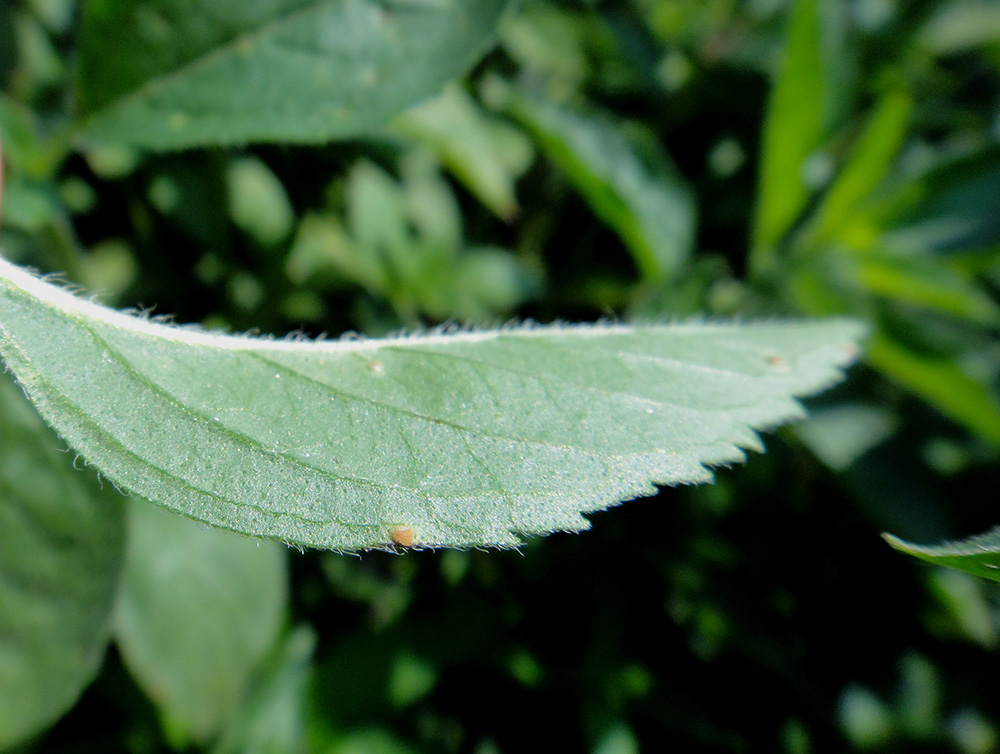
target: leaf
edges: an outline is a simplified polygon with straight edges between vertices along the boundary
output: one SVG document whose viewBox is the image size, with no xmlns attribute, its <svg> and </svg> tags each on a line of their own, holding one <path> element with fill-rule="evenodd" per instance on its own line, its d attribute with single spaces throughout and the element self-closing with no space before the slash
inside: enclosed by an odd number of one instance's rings
<svg viewBox="0 0 1000 754">
<path fill-rule="evenodd" d="M 130 508 L 128 556 L 115 618 L 115 636 L 127 667 L 157 706 L 171 739 L 178 749 L 191 741 L 205 743 L 234 715 L 253 670 L 275 642 L 284 615 L 286 587 L 285 549 L 272 543 L 260 543 L 213 529 L 138 501 Z"/>
<path fill-rule="evenodd" d="M 951 632 L 961 638 L 978 644 L 988 650 L 994 649 L 1000 640 L 1000 632 L 994 618 L 990 592 L 994 591 L 989 585 L 967 573 L 952 569 L 934 569 L 927 580 L 929 592 L 946 615 L 953 628 Z"/>
<path fill-rule="evenodd" d="M 212 754 L 268 754 L 278 752 L 306 752 L 304 743 L 308 686 L 312 673 L 311 661 L 317 638 L 315 633 L 309 626 L 301 625 L 292 632 L 268 661 L 263 676 L 241 707 L 233 724 L 228 727 L 212 750 Z"/>
<path fill-rule="evenodd" d="M 253 141 L 316 142 L 365 134 L 383 125 L 394 114 L 438 91 L 446 82 L 463 72 L 490 45 L 507 0 L 274 0 L 252 3 L 222 3 L 194 0 L 179 6 L 170 0 L 97 0 L 84 6 L 77 92 L 83 135 L 92 141 L 121 142 L 162 150 Z"/>
<path fill-rule="evenodd" d="M 630 251 L 644 279 L 659 282 L 671 277 L 688 261 L 694 242 L 696 210 L 691 192 L 665 153 L 648 143 L 643 151 L 626 133 L 622 124 L 606 114 L 576 112 L 558 104 L 509 89 L 505 105 L 534 135 L 540 147 L 582 194 L 595 212 L 617 232 Z"/>
<path fill-rule="evenodd" d="M 906 347 L 885 333 L 878 333 L 871 340 L 865 360 L 888 377 L 916 393 L 942 413 L 996 445 L 1000 445 L 1000 404 L 994 390 L 966 374 L 954 359 L 922 353 Z"/>
<path fill-rule="evenodd" d="M 229 213 L 234 223 L 266 248 L 276 246 L 291 232 L 295 222 L 295 214 L 284 185 L 262 160 L 252 157 L 244 157 L 232 161 L 227 167 L 227 181 L 229 192 Z"/>
<path fill-rule="evenodd" d="M 963 540 L 949 542 L 935 546 L 923 546 L 910 543 L 889 534 L 882 535 L 894 549 L 935 564 L 950 567 L 995 581 L 1000 581 L 1000 526 L 984 534 Z"/>
<path fill-rule="evenodd" d="M 855 209 L 884 179 L 904 140 L 912 108 L 912 99 L 906 91 L 892 90 L 884 96 L 871 115 L 847 162 L 828 191 L 815 215 L 812 240 L 825 240 L 843 232 L 843 226 L 849 222 Z"/>
<path fill-rule="evenodd" d="M 581 513 L 603 509 L 625 498 L 655 493 L 653 483 L 672 484 L 710 481 L 706 465 L 741 461 L 744 449 L 762 447 L 754 431 L 803 416 L 793 397 L 813 393 L 840 379 L 840 369 L 854 358 L 864 326 L 847 320 L 801 323 L 555 326 L 318 343 L 221 336 L 158 324 L 104 309 L 39 280 L 7 262 L 0 262 L 0 353 L 43 414 L 76 449 L 122 487 L 192 517 L 248 534 L 337 549 L 391 547 L 397 529 L 408 530 L 416 546 L 517 546 L 520 534 L 589 528 Z"/>
<path fill-rule="evenodd" d="M 886 209 L 894 215 L 886 218 L 888 244 L 896 248 L 918 251 L 931 250 L 947 252 L 991 247 L 1000 243 L 1000 217 L 995 211 L 995 198 L 1000 190 L 1000 147 L 991 145 L 956 158 L 946 158 L 912 180 L 903 183 L 885 201 Z"/>
<path fill-rule="evenodd" d="M 776 246 L 806 205 L 812 190 L 806 183 L 805 168 L 807 160 L 818 150 L 826 136 L 836 107 L 837 88 L 834 79 L 837 68 L 824 35 L 826 5 L 817 0 L 797 0 L 792 8 L 784 54 L 768 104 L 763 136 L 759 193 L 754 228 L 752 267 L 758 271 L 767 271 L 774 263 Z M 827 23 L 832 30 L 837 24 Z"/>
<path fill-rule="evenodd" d="M 841 472 L 847 469 L 860 458 L 890 437 L 898 429 L 898 419 L 885 407 L 856 403 L 841 403 L 830 407 L 812 411 L 807 419 L 796 426 L 795 433 L 824 464 L 834 471 Z"/>
<path fill-rule="evenodd" d="M 918 36 L 918 40 L 932 52 L 938 55 L 953 55 L 967 52 L 976 47 L 994 45 L 1000 33 L 1000 7 L 989 0 L 964 0 L 941 4 L 925 23 Z"/>
<path fill-rule="evenodd" d="M 533 155 L 531 143 L 522 131 L 484 112 L 475 100 L 461 87 L 449 86 L 439 96 L 405 112 L 395 122 L 396 130 L 432 150 L 463 184 L 500 218 L 510 223 L 519 211 L 515 193 L 515 182 L 530 166 Z"/>
<path fill-rule="evenodd" d="M 880 254 L 860 254 L 850 266 L 845 265 L 845 278 L 853 278 L 860 289 L 868 293 L 928 309 L 990 327 L 1000 325 L 1000 309 L 992 296 L 970 276 L 945 260 L 924 255 Z"/>
<path fill-rule="evenodd" d="M 109 488 L 102 491 L 90 474 L 77 472 L 59 450 L 60 444 L 8 376 L 0 375 L 0 605 L 0 751 L 41 732 L 70 708 L 96 673 L 102 661 L 109 634 L 109 620 L 122 559 L 124 523 L 120 496 Z"/>
<path fill-rule="evenodd" d="M 540 288 L 539 273 L 511 253 L 492 247 L 464 247 L 461 210 L 456 199 L 426 152 L 403 159 L 401 185 L 372 163 L 363 160 L 353 167 L 348 178 L 347 229 L 333 213 L 305 217 L 285 265 L 291 279 L 339 288 L 348 280 L 363 286 L 368 293 L 389 300 L 403 321 L 418 322 L 418 311 L 440 321 L 453 316 L 465 322 L 491 322 L 507 318 L 511 309 Z"/>
</svg>

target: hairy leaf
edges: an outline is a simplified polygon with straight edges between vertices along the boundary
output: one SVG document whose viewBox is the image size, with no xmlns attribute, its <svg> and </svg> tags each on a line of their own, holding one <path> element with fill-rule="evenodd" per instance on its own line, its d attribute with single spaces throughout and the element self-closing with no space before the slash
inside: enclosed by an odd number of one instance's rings
<svg viewBox="0 0 1000 754">
<path fill-rule="evenodd" d="M 105 309 L 43 282 L 11 264 L 0 261 L 0 352 L 41 411 L 76 449 L 122 486 L 178 512 L 241 532 L 321 547 L 349 549 L 412 544 L 418 546 L 517 545 L 520 534 L 587 529 L 582 513 L 602 509 L 626 498 L 655 493 L 654 485 L 709 481 L 707 465 L 741 461 L 744 448 L 761 448 L 755 431 L 802 416 L 794 396 L 812 393 L 835 382 L 856 353 L 862 325 L 844 320 L 801 323 L 559 326 L 317 343 L 232 337 L 161 325 Z"/>
<path fill-rule="evenodd" d="M 953 568 L 996 581 L 1000 581 L 1000 527 L 984 534 L 959 541 L 949 542 L 935 546 L 923 546 L 910 543 L 888 534 L 883 535 L 889 544 L 895 549 L 932 563 Z"/>
<path fill-rule="evenodd" d="M 44 424 L 8 376 L 0 374 L 0 601 L 0 751 L 41 731 L 69 709 L 100 667 L 109 633 L 109 620 L 121 564 L 125 527 L 120 496 L 108 487 L 102 491 L 94 477 L 74 470 L 69 458 L 59 451 L 61 443 Z"/>
<path fill-rule="evenodd" d="M 78 92 L 84 135 L 96 141 L 118 141 L 159 149 L 272 140 L 310 142 L 360 135 L 383 125 L 390 116 L 431 95 L 469 66 L 491 41 L 507 0 L 388 0 L 270 0 L 248 3 L 195 0 L 180 4 L 167 0 L 96 0 L 85 5 L 81 41 Z"/>
</svg>

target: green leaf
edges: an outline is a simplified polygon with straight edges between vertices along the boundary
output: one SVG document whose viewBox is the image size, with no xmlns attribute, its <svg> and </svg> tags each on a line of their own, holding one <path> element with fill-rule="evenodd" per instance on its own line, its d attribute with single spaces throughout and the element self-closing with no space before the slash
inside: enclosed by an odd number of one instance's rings
<svg viewBox="0 0 1000 754">
<path fill-rule="evenodd" d="M 606 114 L 577 112 L 553 102 L 510 90 L 506 94 L 506 107 L 535 135 L 540 147 L 588 201 L 594 212 L 615 230 L 629 249 L 644 279 L 659 282 L 671 277 L 688 261 L 694 243 L 696 209 L 691 192 L 665 153 L 650 142 L 641 146 L 628 136 L 622 124 Z"/>
<path fill-rule="evenodd" d="M 0 751 L 37 734 L 68 710 L 96 673 L 102 660 L 109 633 L 109 620 L 121 564 L 125 530 L 120 495 L 107 487 L 103 492 L 91 474 L 74 470 L 69 458 L 58 450 L 61 444 L 6 374 L 0 375 L 0 527 Z"/>
<path fill-rule="evenodd" d="M 887 215 L 883 221 L 887 231 L 886 244 L 898 249 L 918 251 L 931 250 L 952 252 L 965 249 L 982 249 L 1000 244 L 1000 215 L 996 211 L 995 199 L 1000 191 L 1000 146 L 992 145 L 955 158 L 946 158 L 910 181 L 904 182 L 884 200 L 883 212 Z"/>
<path fill-rule="evenodd" d="M 934 569 L 927 580 L 930 595 L 935 598 L 935 602 L 947 617 L 947 622 L 951 624 L 948 633 L 978 644 L 986 649 L 993 650 L 1000 641 L 1000 633 L 994 617 L 989 585 L 967 573 L 949 569 Z"/>
<path fill-rule="evenodd" d="M 962 0 L 955 2 L 944 3 L 937 7 L 919 33 L 918 40 L 937 55 L 953 55 L 967 52 L 971 49 L 982 46 L 993 46 L 1000 35 L 1000 6 L 990 0 Z"/>
<path fill-rule="evenodd" d="M 427 152 L 415 152 L 403 160 L 401 185 L 371 162 L 361 161 L 352 168 L 348 177 L 346 230 L 334 214 L 305 217 L 285 266 L 292 280 L 343 287 L 345 281 L 355 281 L 373 295 L 388 299 L 402 320 L 417 323 L 419 311 L 438 321 L 454 317 L 466 322 L 492 322 L 508 318 L 511 309 L 539 289 L 539 273 L 509 252 L 490 247 L 463 248 L 462 218 L 458 202 Z"/>
<path fill-rule="evenodd" d="M 754 226 L 752 266 L 755 272 L 766 272 L 775 262 L 775 248 L 803 210 L 814 188 L 807 183 L 806 162 L 817 151 L 828 134 L 830 124 L 836 111 L 837 88 L 834 80 L 838 67 L 832 56 L 824 26 L 834 30 L 836 23 L 826 23 L 827 6 L 818 0 L 797 0 L 792 10 L 784 53 L 768 106 L 764 127 L 758 201 Z"/>
<path fill-rule="evenodd" d="M 515 195 L 515 181 L 529 168 L 533 155 L 531 143 L 523 132 L 485 113 L 474 99 L 461 87 L 449 85 L 441 95 L 402 114 L 395 123 L 396 130 L 432 150 L 447 168 L 496 215 L 511 222 L 519 210 Z"/>
<path fill-rule="evenodd" d="M 295 222 L 294 210 L 282 183 L 263 161 L 253 157 L 245 157 L 232 161 L 227 167 L 227 180 L 229 192 L 229 212 L 233 222 L 265 247 L 277 246 L 291 231 Z"/>
<path fill-rule="evenodd" d="M 795 397 L 813 393 L 835 382 L 856 353 L 863 325 L 843 320 L 799 323 L 555 326 L 318 343 L 221 336 L 158 324 L 108 310 L 39 280 L 9 263 L 0 262 L 0 353 L 43 414 L 79 452 L 122 487 L 190 516 L 241 532 L 315 546 L 344 549 L 387 547 L 411 534 L 414 546 L 517 546 L 520 534 L 583 530 L 590 525 L 580 513 L 603 509 L 625 498 L 655 493 L 653 483 L 672 484 L 710 481 L 706 465 L 742 461 L 744 448 L 762 447 L 754 431 L 803 416 Z"/>
<path fill-rule="evenodd" d="M 861 254 L 846 266 L 845 277 L 853 277 L 860 290 L 893 300 L 937 311 L 950 316 L 993 327 L 1000 325 L 1000 309 L 991 295 L 966 273 L 942 259 L 921 255 Z"/>
<path fill-rule="evenodd" d="M 317 637 L 310 627 L 304 625 L 296 628 L 278 648 L 277 652 L 265 664 L 265 671 L 240 709 L 233 724 L 228 727 L 212 750 L 212 754 L 271 754 L 281 752 L 293 753 L 306 751 L 304 741 L 305 735 L 308 686 L 312 673 L 311 661 Z"/>
<path fill-rule="evenodd" d="M 285 549 L 274 543 L 262 543 L 213 529 L 138 501 L 130 509 L 127 561 L 115 617 L 115 636 L 127 667 L 157 706 L 167 732 L 178 749 L 190 742 L 204 743 L 233 717 L 252 672 L 275 642 L 284 614 L 287 583 Z"/>
<path fill-rule="evenodd" d="M 77 93 L 83 133 L 89 140 L 121 142 L 158 149 L 263 141 L 315 142 L 364 134 L 383 125 L 394 114 L 438 91 L 446 82 L 463 72 L 490 45 L 507 0 L 469 0 L 457 3 L 428 0 L 273 0 L 253 3 L 193 1 L 179 5 L 169 0 L 97 0 L 84 6 Z"/>
<path fill-rule="evenodd" d="M 507 17 L 500 26 L 500 39 L 503 49 L 530 78 L 544 81 L 560 92 L 576 90 L 594 70 L 591 48 L 611 46 L 595 43 L 595 37 L 610 36 L 597 13 L 581 12 L 577 9 L 546 2 L 523 2 L 518 12 Z"/>
<path fill-rule="evenodd" d="M 286 259 L 286 272 L 291 280 L 297 284 L 324 282 L 341 289 L 347 281 L 356 282 L 371 292 L 383 294 L 388 290 L 388 278 L 381 259 L 369 254 L 359 247 L 345 229 L 337 216 L 330 214 L 307 214 L 299 224 L 295 239 Z"/>
<path fill-rule="evenodd" d="M 895 90 L 885 95 L 872 114 L 850 157 L 829 190 L 815 216 L 815 224 L 810 235 L 815 240 L 824 240 L 837 234 L 849 220 L 854 210 L 884 179 L 905 138 L 913 100 L 907 92 Z"/>
<path fill-rule="evenodd" d="M 883 535 L 887 542 L 895 549 L 932 563 L 953 568 L 1000 582 L 1000 526 L 985 534 L 958 541 L 954 541 L 935 546 L 923 546 L 910 543 L 889 534 Z"/>
<path fill-rule="evenodd" d="M 795 427 L 795 433 L 825 465 L 838 473 L 846 470 L 867 452 L 889 438 L 898 429 L 898 420 L 887 408 L 857 403 L 843 403 L 813 411 L 808 418 Z"/>
<path fill-rule="evenodd" d="M 913 391 L 945 415 L 995 444 L 1000 445 L 1000 404 L 994 391 L 966 374 L 954 359 L 921 353 L 902 345 L 887 334 L 880 333 L 873 336 L 868 346 L 867 361 L 891 379 Z"/>
</svg>

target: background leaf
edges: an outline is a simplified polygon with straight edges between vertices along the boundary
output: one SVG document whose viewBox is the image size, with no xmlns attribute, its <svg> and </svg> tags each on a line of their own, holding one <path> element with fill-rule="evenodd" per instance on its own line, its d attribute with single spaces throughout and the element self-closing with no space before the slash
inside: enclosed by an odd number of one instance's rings
<svg viewBox="0 0 1000 754">
<path fill-rule="evenodd" d="M 236 718 L 212 749 L 213 754 L 265 754 L 294 753 L 304 751 L 305 711 L 312 656 L 317 640 L 315 632 L 307 626 L 299 626 L 280 644 L 264 664 L 264 669 L 247 698 L 241 706 Z"/>
<path fill-rule="evenodd" d="M 395 129 L 433 151 L 459 180 L 498 216 L 509 222 L 513 220 L 519 211 L 515 193 L 515 181 L 529 168 L 533 155 L 532 144 L 520 130 L 483 111 L 475 100 L 463 88 L 449 85 L 439 96 L 401 114 L 395 123 Z"/>
<path fill-rule="evenodd" d="M 508 110 L 534 134 L 540 146 L 588 202 L 595 213 L 616 230 L 630 251 L 643 278 L 648 281 L 660 282 L 675 275 L 687 261 L 692 251 L 696 226 L 696 211 L 692 194 L 665 153 L 653 142 L 640 145 L 628 136 L 624 125 L 606 114 L 577 112 L 565 106 L 511 89 L 497 97 L 505 99 Z"/>
<path fill-rule="evenodd" d="M 828 408 L 821 408 L 811 411 L 809 417 L 795 426 L 795 433 L 825 465 L 836 471 L 844 471 L 866 453 L 889 438 L 897 430 L 896 422 L 891 412 L 882 406 L 842 403 Z"/>
<path fill-rule="evenodd" d="M 464 2 L 277 0 L 255 3 L 220 3 L 198 0 L 180 5 L 169 0 L 102 0 L 85 5 L 80 47 L 78 98 L 84 135 L 90 140 L 120 142 L 159 149 L 274 140 L 316 142 L 362 134 L 382 126 L 390 116 L 429 96 L 470 65 L 488 47 L 507 0 Z"/>
<path fill-rule="evenodd" d="M 625 498 L 654 493 L 652 482 L 671 484 L 709 481 L 705 465 L 742 461 L 742 448 L 761 448 L 754 431 L 803 416 L 794 398 L 833 384 L 856 354 L 862 325 L 846 320 L 744 326 L 715 324 L 561 327 L 312 344 L 215 336 L 149 323 L 79 299 L 0 261 L 0 351 L 41 411 L 81 453 L 124 487 L 192 517 L 249 534 L 341 550 L 392 545 L 395 527 L 410 528 L 419 546 L 518 545 L 519 534 L 588 528 L 580 513 L 604 508 Z"/>
<path fill-rule="evenodd" d="M 884 536 L 891 546 L 897 550 L 938 565 L 947 566 L 995 581 L 1000 581 L 1000 529 L 995 529 L 987 533 L 959 541 L 949 542 L 934 546 L 924 546 L 910 543 L 888 534 Z"/>
<path fill-rule="evenodd" d="M 273 543 L 262 543 L 219 531 L 137 500 L 130 508 L 128 555 L 115 617 L 115 637 L 126 665 L 157 706 L 169 737 L 177 747 L 206 742 L 233 717 L 254 669 L 273 645 L 284 617 L 287 583 L 285 548 Z"/>
<path fill-rule="evenodd" d="M 912 106 L 912 99 L 906 91 L 892 90 L 884 95 L 869 117 L 849 158 L 831 185 L 815 215 L 814 226 L 810 229 L 817 237 L 809 240 L 822 240 L 843 231 L 842 225 L 850 222 L 858 203 L 867 199 L 886 177 L 893 160 L 897 155 L 905 137 Z"/>
<path fill-rule="evenodd" d="M 102 491 L 91 473 L 74 470 L 66 454 L 58 452 L 61 444 L 6 374 L 0 374 L 0 417 L 4 423 L 0 438 L 0 667 L 0 751 L 43 730 L 71 707 L 96 673 L 102 661 L 109 632 L 109 620 L 122 559 L 124 524 L 121 496 L 107 485 Z"/>
<path fill-rule="evenodd" d="M 364 160 L 353 167 L 347 180 L 349 198 L 345 227 L 333 212 L 308 216 L 303 222 L 287 260 L 288 277 L 299 282 L 309 281 L 318 286 L 338 289 L 350 282 L 391 303 L 401 321 L 415 327 L 421 323 L 420 313 L 438 320 L 453 317 L 467 323 L 489 323 L 509 318 L 509 310 L 539 290 L 538 271 L 500 247 L 465 247 L 460 207 L 450 188 L 427 153 L 415 152 L 401 165 L 402 180 L 399 184 L 377 166 Z"/>
<path fill-rule="evenodd" d="M 835 4 L 814 0 L 797 0 L 790 15 L 787 40 L 769 101 L 763 136 L 759 195 L 754 226 L 752 266 L 763 272 L 774 262 L 774 248 L 797 219 L 818 181 L 807 176 L 807 160 L 817 153 L 842 106 L 837 77 L 843 75 L 845 67 L 834 65 L 834 52 L 840 48 L 831 38 L 839 26 L 830 16 L 836 9 Z"/>
<path fill-rule="evenodd" d="M 1000 219 L 993 210 L 995 197 L 1000 193 L 1000 146 L 989 145 L 979 149 L 970 150 L 956 157 L 940 159 L 909 181 L 903 182 L 884 200 L 887 208 L 894 211 L 889 230 L 889 243 L 895 247 L 910 250 L 933 250 L 946 252 L 994 247 L 1000 242 Z"/>
<path fill-rule="evenodd" d="M 866 357 L 870 363 L 888 376 L 921 395 L 938 410 L 995 444 L 1000 445 L 1000 403 L 992 386 L 987 386 L 969 376 L 960 365 L 940 356 L 908 350 L 888 334 L 878 333 L 872 339 Z"/>
</svg>

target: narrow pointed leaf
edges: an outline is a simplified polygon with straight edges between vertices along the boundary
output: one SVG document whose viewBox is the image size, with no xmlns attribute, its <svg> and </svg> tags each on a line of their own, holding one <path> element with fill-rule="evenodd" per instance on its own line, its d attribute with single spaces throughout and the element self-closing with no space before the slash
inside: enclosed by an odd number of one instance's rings
<svg viewBox="0 0 1000 754">
<path fill-rule="evenodd" d="M 751 266 L 755 272 L 769 273 L 776 260 L 776 248 L 806 206 L 814 187 L 808 184 L 806 166 L 809 158 L 818 151 L 844 109 L 847 90 L 839 78 L 849 67 L 842 58 L 845 48 L 838 6 L 814 0 L 797 0 L 791 7 L 785 47 L 769 100 L 763 135 L 758 197 L 754 224 Z"/>
<path fill-rule="evenodd" d="M 923 546 L 910 543 L 888 534 L 882 535 L 894 549 L 935 564 L 953 568 L 996 581 L 1000 581 L 1000 527 L 984 534 L 966 539 L 933 546 Z"/>
<path fill-rule="evenodd" d="M 93 474 L 74 470 L 66 454 L 59 452 L 60 443 L 7 375 L 0 374 L 0 613 L 0 751 L 41 732 L 69 709 L 99 669 L 108 639 L 110 618 L 122 557 L 125 527 L 120 495 L 109 487 L 102 491 Z"/>
<path fill-rule="evenodd" d="M 96 0 L 84 6 L 77 94 L 84 136 L 96 141 L 119 141 L 159 149 L 263 141 L 315 142 L 364 134 L 383 125 L 391 116 L 438 91 L 446 82 L 463 72 L 489 45 L 507 0 L 388 0 L 267 0 L 251 3 L 193 0 L 180 6 L 170 0 Z"/>
<path fill-rule="evenodd" d="M 912 108 L 912 97 L 905 90 L 892 90 L 884 96 L 869 118 L 850 156 L 818 208 L 809 236 L 810 241 L 825 241 L 843 231 L 859 203 L 869 196 L 885 178 L 905 138 Z"/>
<path fill-rule="evenodd" d="M 803 0 L 793 4 L 784 54 L 769 102 L 763 137 L 759 198 L 754 233 L 755 248 L 770 248 L 778 242 L 807 201 L 808 191 L 803 178 L 803 163 L 819 145 L 825 132 L 824 105 L 827 78 L 821 40 L 821 16 L 817 0 Z"/>
<path fill-rule="evenodd" d="M 5 262 L 0 262 L 0 353 L 43 414 L 77 450 L 120 485 L 178 512 L 241 532 L 315 546 L 345 549 L 412 544 L 416 546 L 517 545 L 521 534 L 588 528 L 581 514 L 656 491 L 654 485 L 710 481 L 706 465 L 742 461 L 744 448 L 761 448 L 755 431 L 803 416 L 795 397 L 813 393 L 835 382 L 856 353 L 863 326 L 847 320 L 801 323 L 562 326 L 317 343 L 220 336 L 143 321 L 81 300 Z"/>
<path fill-rule="evenodd" d="M 942 413 L 995 445 L 1000 446 L 1000 403 L 992 387 L 966 373 L 959 364 L 939 356 L 923 354 L 908 348 L 886 333 L 877 333 L 872 337 L 867 350 L 866 358 L 869 363 L 888 377 L 914 392 Z"/>
<path fill-rule="evenodd" d="M 596 214 L 615 230 L 629 250 L 643 278 L 653 282 L 660 282 L 676 274 L 689 259 L 694 243 L 697 215 L 693 195 L 668 156 L 653 143 L 639 144 L 629 137 L 623 123 L 604 113 L 584 113 L 510 88 L 503 91 L 509 112 L 533 133 L 540 147 L 582 194 Z"/>
</svg>

